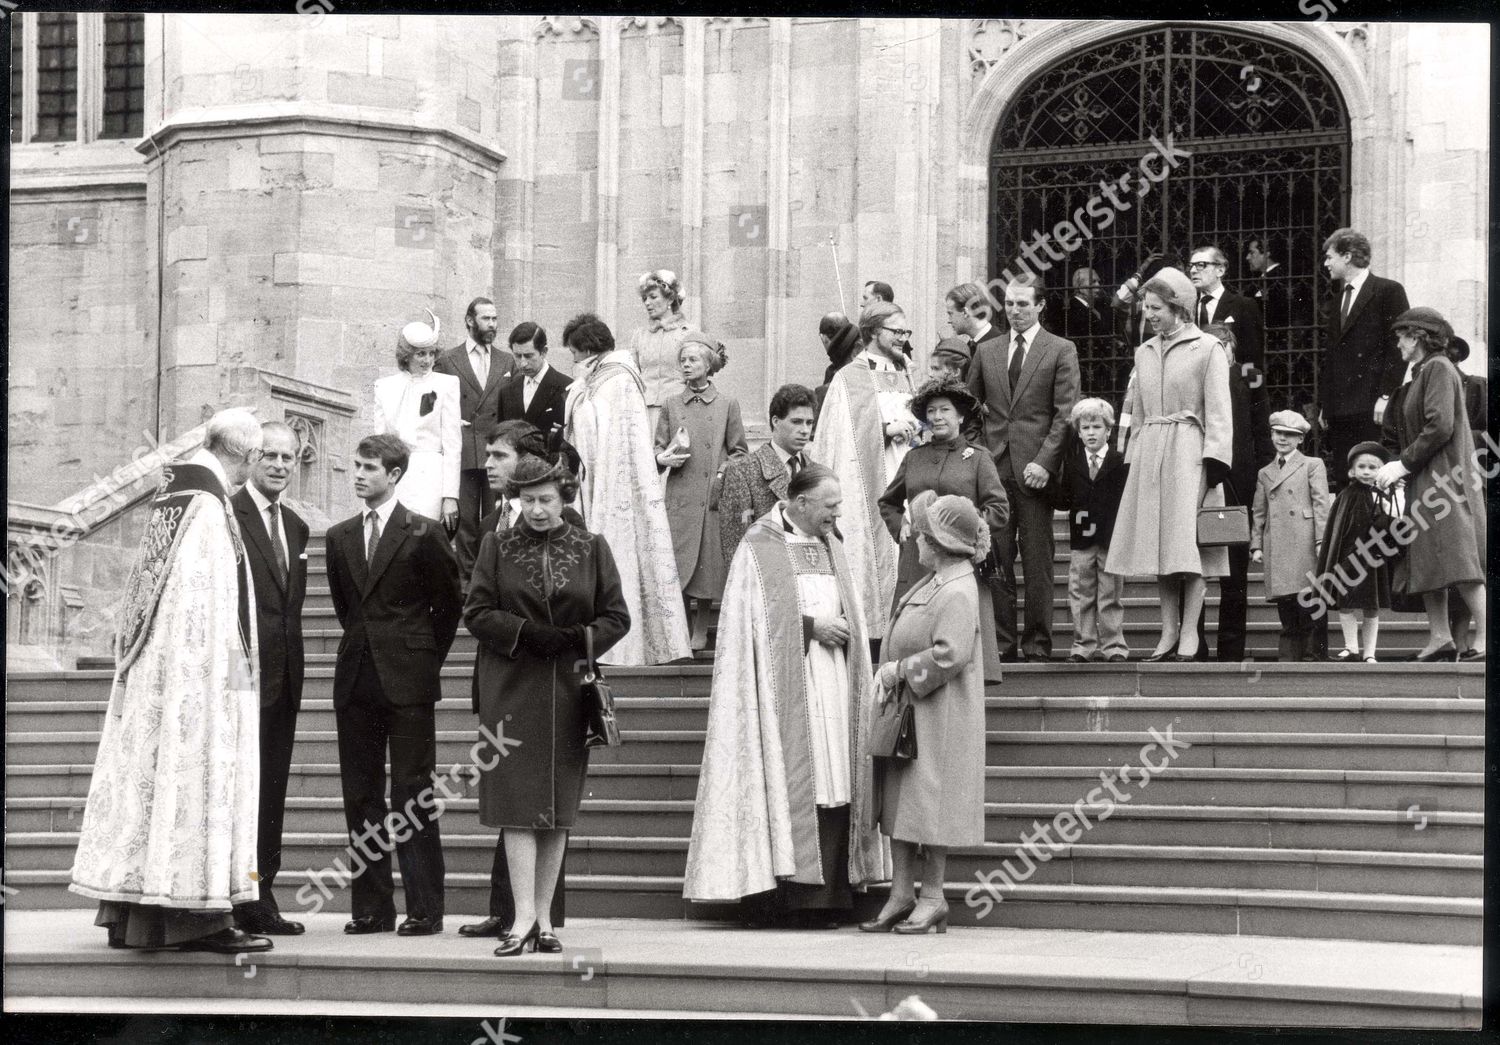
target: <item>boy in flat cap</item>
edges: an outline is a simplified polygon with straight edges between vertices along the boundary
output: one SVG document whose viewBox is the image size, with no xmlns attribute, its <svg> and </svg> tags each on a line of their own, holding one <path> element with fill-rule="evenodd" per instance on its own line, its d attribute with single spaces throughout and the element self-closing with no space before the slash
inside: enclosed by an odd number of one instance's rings
<svg viewBox="0 0 1500 1045">
<path fill-rule="evenodd" d="M 1277 605 L 1281 626 L 1278 661 L 1315 661 L 1326 657 L 1326 609 L 1315 600 L 1298 600 L 1299 592 L 1309 587 L 1309 573 L 1316 566 L 1330 510 L 1330 499 L 1325 464 L 1319 459 L 1303 455 L 1298 448 L 1311 424 L 1296 411 L 1284 410 L 1271 414 L 1269 425 L 1276 458 L 1258 472 L 1252 511 L 1250 546 L 1252 562 L 1263 563 L 1267 597 Z"/>
</svg>

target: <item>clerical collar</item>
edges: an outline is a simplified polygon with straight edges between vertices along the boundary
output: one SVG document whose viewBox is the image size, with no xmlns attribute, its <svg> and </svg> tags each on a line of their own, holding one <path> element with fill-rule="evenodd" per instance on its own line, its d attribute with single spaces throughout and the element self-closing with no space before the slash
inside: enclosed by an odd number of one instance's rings
<svg viewBox="0 0 1500 1045">
<path fill-rule="evenodd" d="M 816 539 L 816 535 L 806 532 L 791 519 L 787 513 L 785 507 L 780 508 L 785 533 L 793 534 L 805 538 Z"/>
</svg>

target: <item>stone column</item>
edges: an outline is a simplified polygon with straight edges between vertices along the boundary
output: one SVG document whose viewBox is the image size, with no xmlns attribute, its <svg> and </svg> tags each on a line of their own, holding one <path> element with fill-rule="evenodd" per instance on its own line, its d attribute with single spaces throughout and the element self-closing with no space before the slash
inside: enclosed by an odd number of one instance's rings
<svg viewBox="0 0 1500 1045">
<path fill-rule="evenodd" d="M 505 156 L 488 143 L 497 138 L 496 50 L 478 42 L 494 34 L 493 19 L 422 15 L 323 17 L 316 9 L 305 15 L 173 15 L 164 17 L 158 112 L 148 113 L 149 137 L 139 146 L 147 161 L 151 225 L 146 240 L 162 243 L 162 429 L 168 437 L 192 427 L 235 394 L 235 375 L 252 366 L 345 391 L 362 407 L 349 438 L 369 429 L 373 379 L 392 370 L 398 328 L 431 307 L 442 320 L 444 346 L 462 340 L 462 313 L 471 296 L 492 293 L 497 176 Z"/>
</svg>

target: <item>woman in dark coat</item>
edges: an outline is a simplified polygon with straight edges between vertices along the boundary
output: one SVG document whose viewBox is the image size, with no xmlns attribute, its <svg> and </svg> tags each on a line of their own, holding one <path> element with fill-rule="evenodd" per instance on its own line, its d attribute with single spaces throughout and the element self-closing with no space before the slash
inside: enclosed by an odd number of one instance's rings
<svg viewBox="0 0 1500 1045">
<path fill-rule="evenodd" d="M 591 630 L 595 655 L 618 643 L 631 624 L 614 558 L 604 538 L 562 520 L 563 505 L 577 492 L 577 482 L 564 461 L 525 456 L 516 466 L 508 492 L 520 502 L 521 518 L 510 530 L 483 536 L 465 607 L 465 625 L 480 640 L 475 683 L 482 738 L 508 737 L 520 742 L 488 753 L 480 763 L 479 816 L 484 826 L 502 828 L 516 915 L 514 925 L 494 953 L 505 956 L 531 949 L 553 952 L 562 950 L 551 924 L 552 899 L 568 836 L 578 811 L 588 759 L 579 669 L 585 654 L 585 629 Z"/>
<path fill-rule="evenodd" d="M 1008 522 L 1009 504 L 992 457 L 983 447 L 972 447 L 962 433 L 970 420 L 978 415 L 979 402 L 964 386 L 954 383 L 929 382 L 916 391 L 911 403 L 912 414 L 931 425 L 931 441 L 913 449 L 904 457 L 891 484 L 879 500 L 879 508 L 888 532 L 900 545 L 893 608 L 908 590 L 929 572 L 919 563 L 916 534 L 907 519 L 908 507 L 919 493 L 930 490 L 939 496 L 952 494 L 964 497 L 976 507 L 993 536 Z M 984 677 L 986 684 L 1002 681 L 989 578 L 981 576 L 979 608 Z"/>
<path fill-rule="evenodd" d="M 1404 479 L 1406 487 L 1406 513 L 1392 528 L 1392 537 L 1408 548 L 1391 578 L 1394 591 L 1421 595 L 1431 631 L 1427 643 L 1414 659 L 1425 661 L 1453 660 L 1457 657 L 1448 615 L 1448 587 L 1455 587 L 1471 613 L 1476 629 L 1471 659 L 1483 659 L 1486 639 L 1485 568 L 1486 513 L 1484 477 L 1476 467 L 1474 442 L 1464 400 L 1463 380 L 1445 351 L 1452 336 L 1451 326 L 1434 308 L 1418 307 L 1401 314 L 1393 324 L 1402 358 L 1413 365 L 1413 377 L 1404 394 L 1395 424 L 1400 457 L 1380 468 L 1375 481 L 1383 490 Z"/>
</svg>

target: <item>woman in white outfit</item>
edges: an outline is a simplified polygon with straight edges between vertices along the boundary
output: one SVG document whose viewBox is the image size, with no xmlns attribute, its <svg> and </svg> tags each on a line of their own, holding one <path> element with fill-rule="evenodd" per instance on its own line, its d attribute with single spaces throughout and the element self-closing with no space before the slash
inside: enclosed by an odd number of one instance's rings
<svg viewBox="0 0 1500 1045">
<path fill-rule="evenodd" d="M 439 322 L 430 309 L 432 326 L 417 321 L 405 325 L 398 338 L 396 357 L 402 372 L 376 380 L 374 390 L 376 430 L 397 435 L 410 447 L 410 464 L 398 483 L 397 497 L 409 510 L 428 518 L 441 521 L 451 534 L 457 523 L 462 423 L 460 411 L 460 387 L 458 377 L 432 371 L 438 352 Z"/>
</svg>

